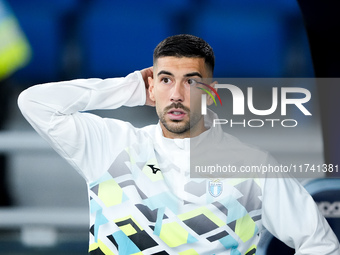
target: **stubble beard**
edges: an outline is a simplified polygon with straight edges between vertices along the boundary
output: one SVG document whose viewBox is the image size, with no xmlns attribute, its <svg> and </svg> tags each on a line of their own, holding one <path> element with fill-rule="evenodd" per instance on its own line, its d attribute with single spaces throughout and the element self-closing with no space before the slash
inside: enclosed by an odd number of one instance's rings
<svg viewBox="0 0 340 255">
<path fill-rule="evenodd" d="M 200 115 L 196 114 L 191 115 L 190 109 L 186 107 L 180 103 L 172 103 L 171 105 L 167 107 L 162 111 L 158 111 L 158 114 L 160 121 L 165 128 L 166 129 L 171 133 L 181 135 L 179 134 L 189 133 L 191 128 L 195 126 L 199 121 L 201 117 Z M 189 120 L 166 120 L 165 116 L 167 115 L 168 111 L 173 108 L 179 109 L 178 108 L 182 109 L 188 114 L 189 118 Z"/>
</svg>

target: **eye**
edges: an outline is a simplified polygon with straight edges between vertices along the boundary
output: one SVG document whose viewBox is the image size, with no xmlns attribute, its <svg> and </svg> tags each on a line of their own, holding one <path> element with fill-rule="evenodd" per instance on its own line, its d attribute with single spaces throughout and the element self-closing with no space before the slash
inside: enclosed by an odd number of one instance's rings
<svg viewBox="0 0 340 255">
<path fill-rule="evenodd" d="M 165 84 L 170 84 L 171 83 L 171 79 L 167 78 L 169 77 L 165 77 L 161 79 L 161 82 Z"/>
<path fill-rule="evenodd" d="M 188 79 L 187 81 L 188 85 L 193 86 L 195 86 L 199 83 L 194 79 Z"/>
</svg>

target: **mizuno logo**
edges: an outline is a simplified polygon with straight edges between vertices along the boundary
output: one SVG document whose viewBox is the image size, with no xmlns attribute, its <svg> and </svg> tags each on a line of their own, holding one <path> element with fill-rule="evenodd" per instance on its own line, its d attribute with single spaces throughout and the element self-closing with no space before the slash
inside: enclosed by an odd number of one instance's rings
<svg viewBox="0 0 340 255">
<path fill-rule="evenodd" d="M 159 171 L 162 171 L 160 169 L 155 167 L 154 165 L 146 165 L 150 167 L 153 173 L 154 174 L 155 174 Z"/>
</svg>

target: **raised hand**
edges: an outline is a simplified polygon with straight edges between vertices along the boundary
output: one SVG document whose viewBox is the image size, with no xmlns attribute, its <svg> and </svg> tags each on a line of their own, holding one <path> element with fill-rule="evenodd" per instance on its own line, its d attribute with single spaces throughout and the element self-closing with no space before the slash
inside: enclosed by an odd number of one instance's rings
<svg viewBox="0 0 340 255">
<path fill-rule="evenodd" d="M 153 67 L 149 67 L 142 70 L 141 71 L 142 76 L 145 84 L 146 94 L 146 100 L 145 105 L 154 106 L 155 106 L 155 102 L 151 100 L 149 94 L 149 89 L 148 91 L 149 86 L 148 77 L 153 77 Z"/>
</svg>

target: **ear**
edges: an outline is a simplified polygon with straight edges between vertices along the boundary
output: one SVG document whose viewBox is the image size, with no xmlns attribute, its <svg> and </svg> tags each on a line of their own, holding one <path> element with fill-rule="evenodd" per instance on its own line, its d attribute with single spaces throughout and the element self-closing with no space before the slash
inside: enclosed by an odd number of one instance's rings
<svg viewBox="0 0 340 255">
<path fill-rule="evenodd" d="M 209 96 L 207 98 L 207 105 L 212 105 L 214 102 L 213 98 Z M 219 82 L 215 81 L 209 85 L 214 88 L 215 88 L 216 92 L 217 90 L 217 88 L 216 90 L 215 85 Z M 216 97 L 215 93 L 212 91 L 211 92 L 214 98 Z"/>
<path fill-rule="evenodd" d="M 151 100 L 151 101 L 155 102 L 156 100 L 155 101 L 154 88 L 154 81 L 153 77 L 148 77 L 148 81 L 149 87 L 148 89 L 149 93 L 149 97 Z"/>
</svg>

